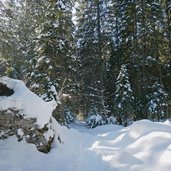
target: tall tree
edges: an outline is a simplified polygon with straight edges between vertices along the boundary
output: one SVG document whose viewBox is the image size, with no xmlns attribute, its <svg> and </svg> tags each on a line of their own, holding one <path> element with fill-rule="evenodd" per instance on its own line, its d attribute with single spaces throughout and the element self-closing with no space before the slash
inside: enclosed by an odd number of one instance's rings
<svg viewBox="0 0 171 171">
<path fill-rule="evenodd" d="M 82 104 L 86 105 L 87 106 L 83 106 L 83 110 L 85 109 L 87 110 L 83 113 L 88 113 L 91 109 L 94 106 L 99 109 L 99 111 L 103 110 L 105 106 L 103 79 L 104 65 L 102 57 L 102 34 L 101 29 L 102 31 L 101 24 L 101 1 L 97 0 L 98 1 L 92 1 L 80 2 L 77 15 L 78 20 L 77 23 L 77 32 L 76 37 L 77 35 L 78 55 L 81 64 L 80 73 L 80 81 L 81 85 L 80 88 L 82 99 Z"/>
<path fill-rule="evenodd" d="M 54 99 L 57 100 L 57 95 L 56 91 L 62 87 L 64 80 L 68 81 L 70 76 L 69 73 L 69 69 L 72 68 L 70 64 L 72 59 L 72 29 L 71 10 L 71 6 L 70 2 L 64 2 L 61 0 L 49 0 L 45 2 L 44 17 L 39 24 L 36 31 L 37 31 L 36 45 L 34 50 L 36 55 L 32 61 L 33 65 L 33 72 L 31 73 L 32 81 L 30 86 L 35 92 L 41 96 L 47 101 Z"/>
<path fill-rule="evenodd" d="M 128 118 L 133 117 L 133 101 L 134 99 L 133 94 L 129 80 L 128 72 L 126 67 L 127 66 L 123 64 L 121 67 L 117 80 L 116 85 L 115 84 L 116 88 L 114 99 L 114 109 L 117 114 L 117 119 L 118 117 L 119 124 L 124 124 L 122 125 L 127 126 L 128 122 Z"/>
<path fill-rule="evenodd" d="M 40 16 L 40 13 L 43 14 L 41 10 L 41 3 L 36 2 L 31 0 L 30 1 L 22 0 L 6 0 L 2 6 L 1 6 L 3 9 L 1 15 L 2 19 L 1 22 L 0 20 L 2 29 L 1 28 L 1 33 L 0 33 L 2 38 L 0 42 L 0 48 L 1 58 L 8 60 L 11 62 L 11 71 L 14 70 L 16 75 L 12 74 L 10 76 L 21 79 L 25 79 L 26 72 L 28 64 L 29 59 L 33 58 L 34 54 L 33 50 L 34 48 L 35 29 L 38 21 L 38 16 Z"/>
<path fill-rule="evenodd" d="M 147 97 L 149 101 L 147 105 L 149 113 L 149 114 L 148 118 L 153 120 L 157 120 L 158 122 L 162 119 L 166 119 L 167 115 L 167 96 L 168 96 L 164 89 L 164 87 L 157 82 L 155 82 L 151 89 L 151 93 Z"/>
</svg>

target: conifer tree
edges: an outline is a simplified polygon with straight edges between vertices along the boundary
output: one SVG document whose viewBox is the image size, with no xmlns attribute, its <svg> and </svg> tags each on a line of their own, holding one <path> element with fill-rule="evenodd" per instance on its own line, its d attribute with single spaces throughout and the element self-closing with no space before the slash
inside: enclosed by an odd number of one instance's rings
<svg viewBox="0 0 171 171">
<path fill-rule="evenodd" d="M 165 64 L 164 68 L 163 73 L 167 73 L 163 75 L 164 79 L 164 82 L 163 82 L 168 93 L 171 95 L 171 91 L 169 83 L 171 79 L 171 1 L 167 0 L 166 1 L 162 1 L 161 3 L 163 7 L 164 15 L 164 19 L 165 23 L 164 28 L 164 37 L 163 37 L 165 41 L 165 47 L 163 49 L 165 52 Z"/>
<path fill-rule="evenodd" d="M 45 14 L 44 18 L 38 26 L 37 30 L 37 34 L 36 45 L 34 50 L 36 55 L 33 60 L 31 60 L 33 68 L 33 72 L 31 74 L 32 82 L 30 86 L 37 94 L 41 96 L 47 101 L 52 100 L 52 99 L 57 100 L 57 92 L 61 87 L 65 78 L 68 80 L 68 76 L 69 68 L 71 68 L 70 61 L 71 63 L 72 49 L 71 45 L 72 43 L 72 39 L 71 30 L 72 26 L 71 17 L 71 8 L 68 7 L 69 2 L 65 3 L 60 0 L 49 0 L 45 2 L 45 8 L 44 10 Z"/>
<path fill-rule="evenodd" d="M 157 82 L 155 82 L 152 87 L 151 89 L 151 93 L 147 96 L 149 102 L 148 102 L 147 106 L 149 115 L 148 118 L 153 120 L 157 120 L 158 122 L 162 119 L 166 119 L 167 109 L 167 99 L 168 95 L 165 91 L 163 86 Z"/>
<path fill-rule="evenodd" d="M 77 31 L 76 33 L 78 49 L 78 57 L 80 61 L 80 92 L 82 104 L 81 105 L 84 111 L 85 108 L 87 110 L 83 113 L 88 113 L 94 105 L 100 111 L 102 111 L 105 107 L 104 87 L 103 85 L 104 81 L 103 78 L 105 71 L 105 67 L 103 62 L 102 47 L 102 35 L 101 16 L 101 12 L 102 8 L 101 5 L 102 1 L 97 0 L 99 1 L 92 1 L 80 2 L 78 9 L 79 11 L 77 14 Z"/>
<path fill-rule="evenodd" d="M 118 120 L 119 124 L 124 124 L 122 125 L 127 126 L 129 117 L 133 117 L 133 101 L 134 99 L 133 94 L 129 80 L 128 73 L 127 69 L 125 64 L 124 63 L 121 67 L 117 80 L 116 85 L 116 90 L 114 96 L 114 109 L 117 115 Z"/>
<path fill-rule="evenodd" d="M 57 101 L 57 96 L 61 97 L 61 112 L 56 113 L 63 113 L 64 109 L 70 107 L 74 104 L 74 108 L 87 115 L 94 107 L 100 115 L 101 114 L 114 115 L 118 108 L 113 101 L 114 92 L 113 87 L 117 79 L 117 74 L 121 71 L 120 66 L 125 63 L 129 70 L 129 80 L 134 98 L 134 106 L 131 105 L 131 111 L 134 108 L 136 119 L 142 119 L 151 117 L 153 119 L 161 119 L 161 117 L 152 111 L 152 102 L 157 104 L 154 87 L 158 84 L 163 85 L 170 98 L 171 96 L 170 80 L 171 78 L 171 29 L 170 25 L 171 17 L 171 0 L 160 0 L 110 0 L 106 1 L 100 0 L 75 1 L 71 0 L 43 0 L 39 1 L 29 0 L 8 0 L 0 2 L 0 59 L 5 61 L 0 62 L 2 66 L 0 66 L 1 75 L 6 75 L 24 80 L 28 87 L 47 101 L 54 99 Z M 75 30 L 73 30 L 72 16 L 73 11 L 72 9 L 74 2 L 76 9 L 76 19 Z M 62 100 L 64 93 L 71 100 Z M 77 46 L 73 42 L 74 38 Z M 123 119 L 120 117 L 121 123 Z M 159 82 L 154 84 L 157 80 Z M 159 114 L 164 112 L 158 112 Z"/>
<path fill-rule="evenodd" d="M 24 0 L 5 0 L 3 5 L 2 1 L 1 3 L 2 3 L 1 9 L 2 7 L 2 12 L 0 15 L 2 18 L 2 20 L 0 20 L 1 29 L 0 33 L 1 37 L 0 44 L 0 55 L 2 59 L 8 60 L 11 64 L 10 63 L 10 67 L 11 68 L 7 69 L 16 74 L 10 74 L 9 76 L 24 80 L 27 84 L 26 76 L 29 68 L 28 67 L 28 61 L 33 58 L 34 54 L 34 49 L 35 43 L 34 45 L 35 33 L 35 28 L 38 22 L 41 11 L 42 8 L 41 4 L 43 1 L 39 3 L 31 0 L 30 1 Z"/>
</svg>

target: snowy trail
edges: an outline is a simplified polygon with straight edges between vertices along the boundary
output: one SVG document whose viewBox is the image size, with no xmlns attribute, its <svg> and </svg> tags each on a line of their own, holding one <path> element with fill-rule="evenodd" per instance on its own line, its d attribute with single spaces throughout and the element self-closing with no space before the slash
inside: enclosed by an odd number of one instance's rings
<svg viewBox="0 0 171 171">
<path fill-rule="evenodd" d="M 95 134 L 93 134 L 90 130 L 85 127 L 84 123 L 78 123 L 71 126 L 73 127 L 73 128 L 78 130 L 81 134 L 85 134 L 84 135 L 83 139 L 84 138 L 79 147 L 78 157 L 78 161 L 76 162 L 76 166 L 75 171 L 88 170 L 92 170 L 92 171 L 97 169 L 102 161 L 99 159 L 97 154 L 93 154 L 90 149 L 92 144 L 92 142 L 94 138 Z M 102 171 L 105 169 L 103 168 L 102 168 L 98 171 Z M 91 155 L 91 159 L 90 157 Z"/>
<path fill-rule="evenodd" d="M 91 171 L 97 170 L 100 171 L 112 171 L 115 169 L 106 163 L 105 159 L 104 161 L 102 155 L 104 155 L 106 152 L 107 155 L 111 153 L 114 154 L 114 152 L 116 149 L 112 147 L 106 147 L 105 145 L 106 141 L 106 137 L 109 138 L 114 139 L 115 135 L 110 135 L 111 130 L 113 132 L 114 132 L 121 129 L 123 127 L 117 126 L 112 126 L 114 125 L 109 126 L 108 125 L 104 131 L 104 128 L 100 127 L 93 129 L 87 129 L 83 123 L 79 123 L 72 125 L 72 128 L 77 129 L 80 133 L 84 135 L 84 139 L 81 145 L 80 146 L 79 155 L 80 159 L 78 163 L 78 167 L 79 166 L 76 171 L 82 171 L 80 170 Z M 121 133 L 116 132 L 116 136 L 117 135 Z M 105 146 L 97 146 L 101 144 Z M 116 171 L 117 171 L 116 167 L 115 170 Z"/>
<path fill-rule="evenodd" d="M 115 125 L 109 125 L 98 127 L 94 129 L 87 129 L 82 122 L 71 126 L 74 128 L 69 129 L 60 126 L 54 121 L 54 128 L 57 135 L 60 133 L 62 141 L 65 143 L 60 145 L 56 137 L 51 153 L 45 154 L 38 152 L 33 144 L 28 144 L 24 141 L 18 142 L 15 137 L 10 137 L 9 139 L 0 141 L 0 171 L 57 171 L 55 170 L 65 171 L 121 171 L 171 171 L 171 164 L 170 160 L 171 156 L 171 123 L 155 123 L 145 120 L 136 122 L 131 126 L 125 128 Z"/>
</svg>

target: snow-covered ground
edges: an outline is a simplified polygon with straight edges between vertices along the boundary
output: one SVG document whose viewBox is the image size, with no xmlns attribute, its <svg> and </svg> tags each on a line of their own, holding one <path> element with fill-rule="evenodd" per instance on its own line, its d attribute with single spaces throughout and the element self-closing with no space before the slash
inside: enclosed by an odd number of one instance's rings
<svg viewBox="0 0 171 171">
<path fill-rule="evenodd" d="M 25 140 L 18 142 L 16 137 L 13 136 L 5 140 L 0 140 L 0 171 L 80 171 L 154 171 L 171 171 L 171 123 L 168 121 L 164 123 L 157 123 L 146 120 L 138 121 L 126 128 L 116 125 L 108 125 L 102 126 L 92 129 L 87 129 L 84 123 L 78 122 L 72 125 L 71 130 L 61 126 L 52 117 L 52 128 L 56 136 L 55 137 L 52 149 L 48 154 L 38 152 L 34 144 L 29 144 L 25 142 Z M 22 82 L 13 80 L 3 76 L 0 81 L 5 84 L 10 88 L 14 89 L 15 93 L 9 97 L 0 97 L 0 110 L 5 110 L 11 107 L 14 107 L 22 111 L 27 116 L 37 118 L 37 124 L 41 127 L 48 122 L 51 117 L 51 112 L 53 109 L 53 103 L 46 103 L 40 99 L 26 88 Z M 59 135 L 62 142 L 61 144 L 59 141 Z"/>
<path fill-rule="evenodd" d="M 72 129 L 68 129 L 59 125 L 55 120 L 53 120 L 54 128 L 57 134 L 52 150 L 47 155 L 37 151 L 35 145 L 28 144 L 24 141 L 18 142 L 16 138 L 12 137 L 6 140 L 0 140 L 0 170 L 5 171 L 54 171 L 58 170 L 63 171 L 92 171 L 96 170 L 101 171 L 152 171 L 171 171 L 171 122 L 159 123 L 155 123 L 145 120 L 139 121 L 126 128 L 115 125 L 111 125 L 101 126 L 94 129 L 88 129 L 84 127 L 84 124 L 77 123 Z M 61 145 L 57 139 L 59 132 L 63 142 Z"/>
</svg>

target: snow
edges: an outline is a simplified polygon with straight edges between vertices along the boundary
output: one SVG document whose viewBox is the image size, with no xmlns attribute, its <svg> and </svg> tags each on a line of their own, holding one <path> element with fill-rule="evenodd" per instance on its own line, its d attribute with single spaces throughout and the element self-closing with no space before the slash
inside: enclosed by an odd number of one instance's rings
<svg viewBox="0 0 171 171">
<path fill-rule="evenodd" d="M 95 120 L 95 122 L 97 122 L 101 121 L 102 117 L 98 114 L 96 115 L 94 115 L 90 116 L 90 120 Z"/>
<path fill-rule="evenodd" d="M 40 98 L 28 89 L 22 81 L 11 79 L 7 77 L 1 77 L 0 80 L 0 82 L 4 84 L 9 88 L 14 90 L 14 94 L 8 97 L 4 96 L 0 96 L 0 110 L 6 110 L 10 108 L 14 108 L 18 110 L 23 114 L 25 118 L 36 118 L 37 120 L 37 124 L 40 128 L 44 127 L 44 125 L 48 123 L 51 117 L 52 113 L 53 110 L 56 104 L 54 101 L 49 102 L 45 102 Z"/>
<path fill-rule="evenodd" d="M 53 118 L 53 127 L 56 133 L 56 134 L 52 150 L 48 154 L 44 154 L 37 151 L 35 146 L 31 144 L 28 144 L 24 141 L 18 142 L 15 136 L 11 137 L 6 140 L 0 141 L 0 170 L 7 171 L 48 171 L 46 170 L 54 171 L 58 170 L 63 171 L 91 171 L 95 170 L 102 171 L 111 171 L 115 170 L 120 171 L 142 171 L 146 170 L 151 171 L 171 171 L 171 165 L 170 161 L 171 155 L 171 125 L 170 121 L 163 123 L 158 123 L 145 120 L 139 121 L 126 128 L 116 125 L 108 125 L 100 126 L 94 129 L 86 129 L 85 124 L 83 123 L 74 124 L 72 129 L 67 129 L 66 127 L 60 126 Z M 59 134 L 63 143 L 59 144 L 58 138 Z"/>
<path fill-rule="evenodd" d="M 0 137 L 6 133 L 3 131 L 0 132 Z"/>
<path fill-rule="evenodd" d="M 30 87 L 35 88 L 39 88 L 40 86 L 40 85 L 35 83 Z"/>
<path fill-rule="evenodd" d="M 51 136 L 51 139 L 54 135 L 54 133 L 52 129 L 47 129 L 49 130 L 44 133 L 44 137 L 45 137 L 48 142 Z"/>
<path fill-rule="evenodd" d="M 53 92 L 53 93 L 57 98 L 57 94 L 58 94 L 56 90 L 56 88 L 53 84 L 50 88 L 51 92 Z"/>
<path fill-rule="evenodd" d="M 171 156 L 171 121 L 168 120 L 162 123 L 147 121 L 149 120 L 143 120 L 135 122 L 130 126 L 125 128 L 114 124 L 100 126 L 93 129 L 87 129 L 84 122 L 76 122 L 73 124 L 71 129 L 59 125 L 51 115 L 52 109 L 52 104 L 44 102 L 33 93 L 26 88 L 23 82 L 5 77 L 1 77 L 0 82 L 5 83 L 9 88 L 13 88 L 15 93 L 11 96 L 7 97 L 0 97 L 0 110 L 9 108 L 10 107 L 15 107 L 18 109 L 23 109 L 24 114 L 29 117 L 36 117 L 40 126 L 48 121 L 52 118 L 52 124 L 47 126 L 52 127 L 53 131 L 49 130 L 46 134 L 44 134 L 47 139 L 55 134 L 54 142 L 51 151 L 47 154 L 42 153 L 37 150 L 34 144 L 27 144 L 24 138 L 19 143 L 15 135 L 4 140 L 0 140 L 0 171 L 48 171 L 46 170 L 54 171 L 58 170 L 63 171 L 92 171 L 96 170 L 101 171 L 155 171 L 171 171 L 171 164 L 170 160 Z M 22 136 L 23 132 L 19 129 L 17 131 L 18 135 Z M 0 132 L 1 135 L 5 132 Z"/>
<path fill-rule="evenodd" d="M 23 133 L 22 129 L 18 129 L 17 132 L 17 134 L 21 137 L 25 136 L 24 135 L 24 131 Z"/>
</svg>

